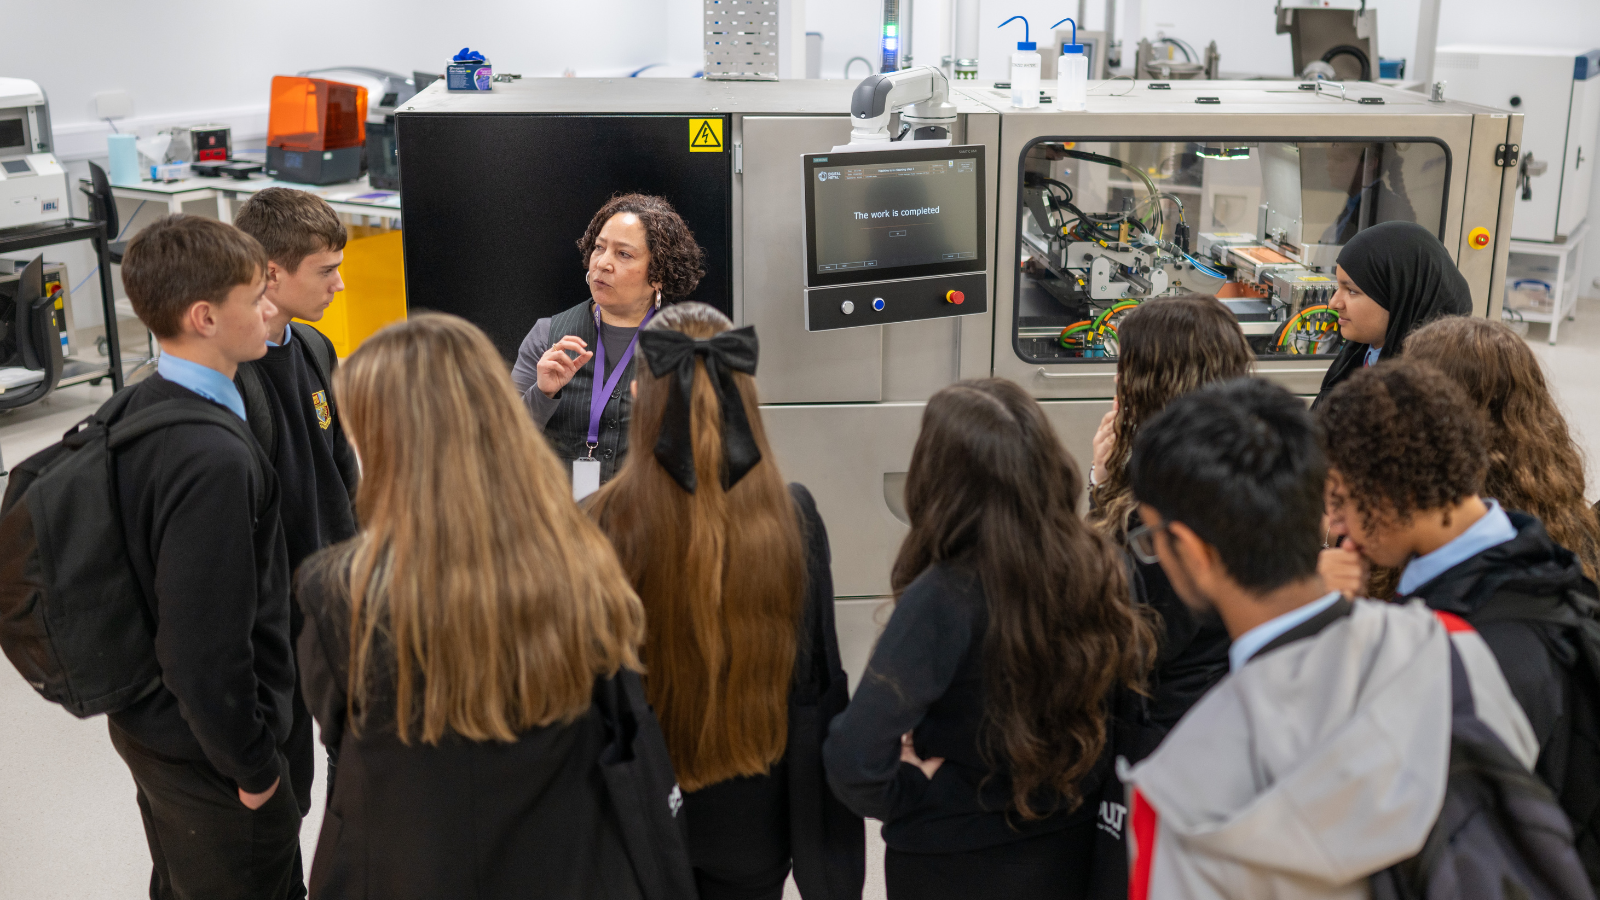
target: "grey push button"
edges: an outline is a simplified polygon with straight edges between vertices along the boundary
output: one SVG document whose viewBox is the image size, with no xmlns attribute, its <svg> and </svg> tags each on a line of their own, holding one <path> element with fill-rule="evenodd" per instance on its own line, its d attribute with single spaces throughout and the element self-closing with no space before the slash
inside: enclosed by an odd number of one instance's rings
<svg viewBox="0 0 1600 900">
<path fill-rule="evenodd" d="M 853 314 L 855 307 L 853 301 L 846 300 L 841 305 L 841 310 L 843 314 L 848 315 Z"/>
</svg>

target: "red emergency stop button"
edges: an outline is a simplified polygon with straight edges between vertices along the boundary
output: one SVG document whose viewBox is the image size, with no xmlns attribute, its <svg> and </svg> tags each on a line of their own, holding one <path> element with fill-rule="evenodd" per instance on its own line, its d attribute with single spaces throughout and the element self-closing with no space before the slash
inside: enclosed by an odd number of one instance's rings
<svg viewBox="0 0 1600 900">
<path fill-rule="evenodd" d="M 946 293 L 945 298 L 947 302 L 958 305 L 964 303 L 964 292 L 957 290 L 951 290 Z"/>
</svg>

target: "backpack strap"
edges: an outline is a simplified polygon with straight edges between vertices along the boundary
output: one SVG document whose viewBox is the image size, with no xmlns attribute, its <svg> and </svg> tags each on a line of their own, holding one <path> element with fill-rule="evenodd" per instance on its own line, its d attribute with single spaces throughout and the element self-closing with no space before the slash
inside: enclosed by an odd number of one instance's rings
<svg viewBox="0 0 1600 900">
<path fill-rule="evenodd" d="M 233 434 L 250 449 L 255 469 L 257 487 L 254 508 L 258 515 L 269 499 L 265 475 L 273 469 L 260 445 L 243 421 L 230 411 L 209 402 L 184 399 L 174 399 L 163 401 L 131 414 L 108 427 L 107 448 L 114 453 L 129 444 L 150 433 L 179 424 L 211 424 L 224 428 Z"/>
<path fill-rule="evenodd" d="M 253 435 L 264 451 L 268 460 L 276 458 L 277 440 L 276 424 L 267 394 L 264 376 L 255 362 L 247 362 L 239 364 L 234 382 L 240 393 L 246 407 L 246 420 Z"/>
<path fill-rule="evenodd" d="M 331 375 L 337 364 L 337 360 L 331 340 L 309 324 L 291 321 L 290 327 L 295 335 L 302 341 L 307 351 L 307 355 L 327 393 L 330 409 L 334 409 L 333 385 Z"/>
</svg>

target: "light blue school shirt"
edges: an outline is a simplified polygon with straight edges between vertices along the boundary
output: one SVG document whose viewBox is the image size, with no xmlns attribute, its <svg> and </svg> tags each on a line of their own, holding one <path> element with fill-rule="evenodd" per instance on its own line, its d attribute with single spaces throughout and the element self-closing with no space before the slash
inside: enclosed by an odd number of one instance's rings
<svg viewBox="0 0 1600 900">
<path fill-rule="evenodd" d="M 1229 650 L 1230 671 L 1236 671 L 1264 647 L 1280 636 L 1324 611 L 1340 598 L 1340 592 L 1334 591 L 1319 599 L 1278 616 L 1253 628 L 1234 640 Z"/>
<path fill-rule="evenodd" d="M 1496 500 L 1489 499 L 1484 501 L 1489 508 L 1487 513 L 1454 539 L 1432 552 L 1413 559 L 1403 570 L 1398 586 L 1398 594 L 1406 596 L 1449 569 L 1486 550 L 1509 541 L 1517 536 L 1517 530 Z"/>
<path fill-rule="evenodd" d="M 158 362 L 157 371 L 164 378 L 227 408 L 243 420 L 247 419 L 244 401 L 233 381 L 215 369 L 162 352 Z"/>
</svg>

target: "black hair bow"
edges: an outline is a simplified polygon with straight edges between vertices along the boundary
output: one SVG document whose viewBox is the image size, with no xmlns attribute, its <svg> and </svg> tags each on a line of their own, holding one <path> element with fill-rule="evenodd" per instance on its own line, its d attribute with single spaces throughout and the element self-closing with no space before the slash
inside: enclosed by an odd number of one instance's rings
<svg viewBox="0 0 1600 900">
<path fill-rule="evenodd" d="M 694 494 L 697 484 L 692 441 L 690 405 L 696 356 L 703 357 L 713 391 L 721 408 L 723 453 L 722 484 L 727 491 L 762 460 L 733 373 L 755 374 L 760 349 L 753 326 L 723 332 L 707 340 L 698 340 L 678 331 L 646 328 L 639 332 L 639 346 L 653 375 L 659 378 L 676 373 L 654 453 L 657 460 L 683 489 Z"/>
</svg>

